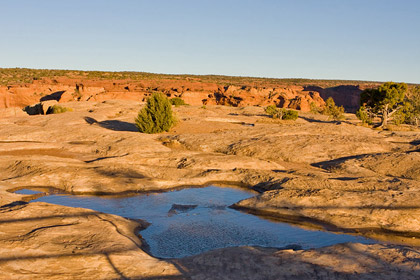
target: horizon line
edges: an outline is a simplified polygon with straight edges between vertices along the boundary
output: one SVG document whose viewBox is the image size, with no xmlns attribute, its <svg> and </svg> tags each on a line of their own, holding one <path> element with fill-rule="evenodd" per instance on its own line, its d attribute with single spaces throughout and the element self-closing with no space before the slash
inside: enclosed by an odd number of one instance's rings
<svg viewBox="0 0 420 280">
<path fill-rule="evenodd" d="M 348 79 L 344 79 L 340 78 L 336 79 L 332 78 L 318 78 L 296 77 L 286 77 L 278 78 L 280 77 L 248 76 L 235 75 L 217 74 L 204 74 L 182 73 L 163 73 L 151 72 L 135 70 L 89 70 L 75 69 L 53 68 L 43 68 L 21 67 L 0 67 L 0 69 L 10 70 L 14 69 L 31 70 L 39 70 L 62 71 L 72 71 L 87 72 L 120 73 L 139 73 L 156 75 L 179 76 L 199 76 L 203 77 L 208 76 L 218 77 L 247 78 L 261 79 L 272 80 L 300 80 L 323 81 L 333 81 L 352 82 L 375 83 L 396 82 L 391 80 L 389 81 L 368 80 Z M 420 85 L 420 83 L 405 82 L 397 81 L 400 83 L 404 83 L 412 85 Z"/>
</svg>

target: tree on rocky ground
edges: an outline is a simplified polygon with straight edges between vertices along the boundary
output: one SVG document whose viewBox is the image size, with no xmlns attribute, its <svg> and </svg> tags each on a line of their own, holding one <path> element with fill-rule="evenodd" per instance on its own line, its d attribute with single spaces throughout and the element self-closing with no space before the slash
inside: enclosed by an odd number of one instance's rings
<svg viewBox="0 0 420 280">
<path fill-rule="evenodd" d="M 269 115 L 274 119 L 287 120 L 296 120 L 298 117 L 298 112 L 293 110 L 289 110 L 282 108 L 278 108 L 274 105 L 270 105 L 265 108 L 265 112 Z"/>
<path fill-rule="evenodd" d="M 264 109 L 265 113 L 266 113 L 271 116 L 271 117 L 276 119 L 277 118 L 282 119 L 282 115 L 283 111 L 278 109 L 276 106 L 277 105 L 269 105 Z"/>
<path fill-rule="evenodd" d="M 377 88 L 367 89 L 362 92 L 360 101 L 361 105 L 361 109 L 371 118 L 376 117 L 381 117 L 381 122 L 380 127 L 387 127 L 388 121 L 392 120 L 394 114 L 395 114 L 404 107 L 404 102 L 405 94 L 407 90 L 407 86 L 405 83 L 401 83 L 387 82 Z"/>
<path fill-rule="evenodd" d="M 314 114 L 318 114 L 322 112 L 322 109 L 318 107 L 316 103 L 315 102 L 311 102 L 310 105 L 310 112 Z"/>
<path fill-rule="evenodd" d="M 139 111 L 137 118 L 135 119 L 135 123 L 139 131 L 143 133 L 159 133 L 164 131 L 168 131 L 175 123 L 175 118 L 173 114 L 171 104 L 167 97 L 161 93 L 155 93 L 150 97 L 148 98 L 145 107 Z"/>
<path fill-rule="evenodd" d="M 372 121 L 374 116 L 371 113 L 365 106 L 361 106 L 356 113 L 357 118 L 361 120 L 364 124 L 368 124 L 371 125 L 373 121 Z"/>
<path fill-rule="evenodd" d="M 170 101 L 171 104 L 176 106 L 176 107 L 184 105 L 188 105 L 182 98 L 178 97 L 173 97 L 175 98 L 171 98 Z"/>
<path fill-rule="evenodd" d="M 420 125 L 420 86 L 415 86 L 411 91 L 407 98 L 408 102 L 411 106 L 410 116 L 408 120 L 412 124 L 414 124 L 418 126 Z"/>
<path fill-rule="evenodd" d="M 327 115 L 327 116 L 332 118 L 335 120 L 339 120 L 344 118 L 344 107 L 340 106 L 340 107 L 336 105 L 332 97 L 329 97 L 325 102 L 325 106 L 321 111 L 322 114 Z"/>
</svg>

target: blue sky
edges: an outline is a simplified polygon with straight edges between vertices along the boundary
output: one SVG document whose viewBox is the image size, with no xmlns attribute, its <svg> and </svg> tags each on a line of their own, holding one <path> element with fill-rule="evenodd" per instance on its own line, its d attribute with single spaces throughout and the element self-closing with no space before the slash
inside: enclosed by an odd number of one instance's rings
<svg viewBox="0 0 420 280">
<path fill-rule="evenodd" d="M 160 73 L 222 74 L 227 75 L 290 78 L 336 79 L 420 82 L 420 1 L 414 0 L 270 0 L 137 0 L 58 0 L 0 0 L 0 67 L 20 67 L 39 68 L 126 71 L 140 71 Z"/>
</svg>

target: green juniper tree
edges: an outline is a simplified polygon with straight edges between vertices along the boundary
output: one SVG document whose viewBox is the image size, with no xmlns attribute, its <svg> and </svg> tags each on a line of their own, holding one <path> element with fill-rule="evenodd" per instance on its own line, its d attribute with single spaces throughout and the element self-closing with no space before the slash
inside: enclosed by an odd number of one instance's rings
<svg viewBox="0 0 420 280">
<path fill-rule="evenodd" d="M 406 91 L 407 91 L 407 85 L 404 83 L 400 83 L 388 82 L 375 89 L 368 89 L 364 90 L 361 94 L 361 98 L 360 102 L 363 109 L 369 116 L 376 116 L 381 118 L 381 123 L 380 127 L 387 127 L 388 121 L 392 119 L 393 115 L 403 108 L 403 103 Z"/>
<path fill-rule="evenodd" d="M 321 113 L 328 116 L 328 117 L 332 117 L 335 121 L 336 120 L 344 119 L 344 108 L 345 107 L 341 106 L 340 107 L 336 105 L 333 98 L 331 97 L 329 97 L 325 102 L 325 107 L 322 109 Z"/>
<path fill-rule="evenodd" d="M 410 113 L 409 122 L 418 126 L 420 125 L 420 86 L 416 86 L 411 90 L 410 94 L 407 98 L 409 105 L 410 103 L 411 108 Z"/>
<path fill-rule="evenodd" d="M 167 97 L 161 93 L 155 93 L 147 99 L 147 103 L 145 107 L 139 112 L 137 118 L 135 119 L 135 123 L 139 131 L 143 133 L 150 133 L 148 134 L 158 133 L 169 130 L 175 123 L 175 118 L 173 114 L 171 104 Z"/>
<path fill-rule="evenodd" d="M 282 108 L 278 108 L 274 105 L 270 105 L 265 108 L 265 112 L 273 118 L 275 119 L 286 120 L 296 120 L 298 117 L 298 112 L 293 110 L 289 110 Z"/>
</svg>

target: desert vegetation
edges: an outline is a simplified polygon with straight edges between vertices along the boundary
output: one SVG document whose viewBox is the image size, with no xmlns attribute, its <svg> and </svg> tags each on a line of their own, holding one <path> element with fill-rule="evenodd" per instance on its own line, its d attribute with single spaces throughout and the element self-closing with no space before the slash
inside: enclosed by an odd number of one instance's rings
<svg viewBox="0 0 420 280">
<path fill-rule="evenodd" d="M 405 109 L 407 113 L 405 118 L 406 122 L 418 126 L 420 125 L 420 86 L 416 86 L 409 92 L 406 98 L 407 98 Z"/>
<path fill-rule="evenodd" d="M 298 112 L 293 110 L 289 110 L 282 108 L 278 108 L 274 105 L 270 105 L 265 108 L 265 112 L 274 119 L 287 120 L 296 120 L 298 117 Z"/>
<path fill-rule="evenodd" d="M 388 82 L 376 88 L 367 89 L 362 92 L 360 101 L 361 105 L 356 115 L 363 123 L 373 124 L 375 118 L 379 118 L 380 122 L 379 127 L 386 128 L 390 121 L 397 125 L 404 123 L 418 125 L 420 117 L 420 87 L 414 87 L 409 91 L 407 84 L 401 83 Z"/>
<path fill-rule="evenodd" d="M 310 103 L 310 112 L 313 114 L 320 114 L 328 116 L 328 118 L 332 118 L 334 120 L 339 120 L 344 119 L 344 113 L 345 111 L 343 106 L 337 106 L 335 103 L 334 99 L 330 96 L 325 102 L 325 106 L 321 108 L 317 106 L 314 102 Z"/>
<path fill-rule="evenodd" d="M 343 84 L 352 85 L 374 85 L 378 82 L 345 80 L 331 80 L 309 79 L 283 79 L 267 78 L 247 77 L 233 76 L 211 75 L 182 75 L 158 74 L 143 72 L 137 72 L 125 71 L 119 72 L 97 71 L 64 70 L 42 69 L 14 68 L 0 68 L 0 85 L 16 85 L 28 83 L 33 83 L 34 80 L 38 80 L 44 78 L 64 77 L 81 79 L 82 78 L 88 79 L 111 80 L 131 80 L 135 81 L 144 80 L 157 80 L 161 79 L 180 80 L 187 80 L 208 83 L 216 83 L 222 85 L 232 85 L 241 86 L 245 84 L 257 86 L 294 85 L 316 85 L 328 87 L 338 86 Z"/>
<path fill-rule="evenodd" d="M 178 97 L 173 97 L 175 98 L 171 98 L 170 101 L 171 104 L 177 106 L 188 105 L 182 98 Z"/>
<path fill-rule="evenodd" d="M 144 108 L 140 110 L 135 120 L 136 127 L 138 128 L 139 132 L 151 134 L 156 133 L 167 131 L 174 125 L 176 121 L 172 111 L 171 103 L 167 97 L 161 93 L 155 93 L 147 99 L 147 102 Z"/>
<path fill-rule="evenodd" d="M 325 103 L 326 103 L 324 108 L 320 110 L 320 114 L 321 113 L 328 116 L 328 117 L 333 119 L 336 120 L 340 120 L 344 118 L 344 108 L 341 106 L 337 106 L 335 103 L 333 98 L 329 97 L 326 101 Z"/>
<path fill-rule="evenodd" d="M 317 114 L 321 113 L 322 109 L 317 106 L 315 102 L 311 102 L 310 105 L 310 112 L 313 114 Z"/>
<path fill-rule="evenodd" d="M 381 122 L 380 127 L 386 127 L 389 120 L 391 120 L 393 115 L 403 108 L 403 103 L 406 91 L 407 91 L 407 85 L 404 83 L 399 83 L 387 82 L 379 87 L 372 89 L 367 89 L 362 92 L 360 101 L 361 107 L 360 111 L 364 111 L 364 115 L 360 113 L 357 115 L 365 118 L 366 116 L 370 119 L 377 117 L 381 118 Z M 363 119 L 362 121 L 367 121 Z"/>
<path fill-rule="evenodd" d="M 66 112 L 70 111 L 70 112 L 74 110 L 71 108 L 66 107 L 58 105 L 52 105 L 54 106 L 50 106 L 47 111 L 46 114 L 57 114 Z"/>
</svg>

